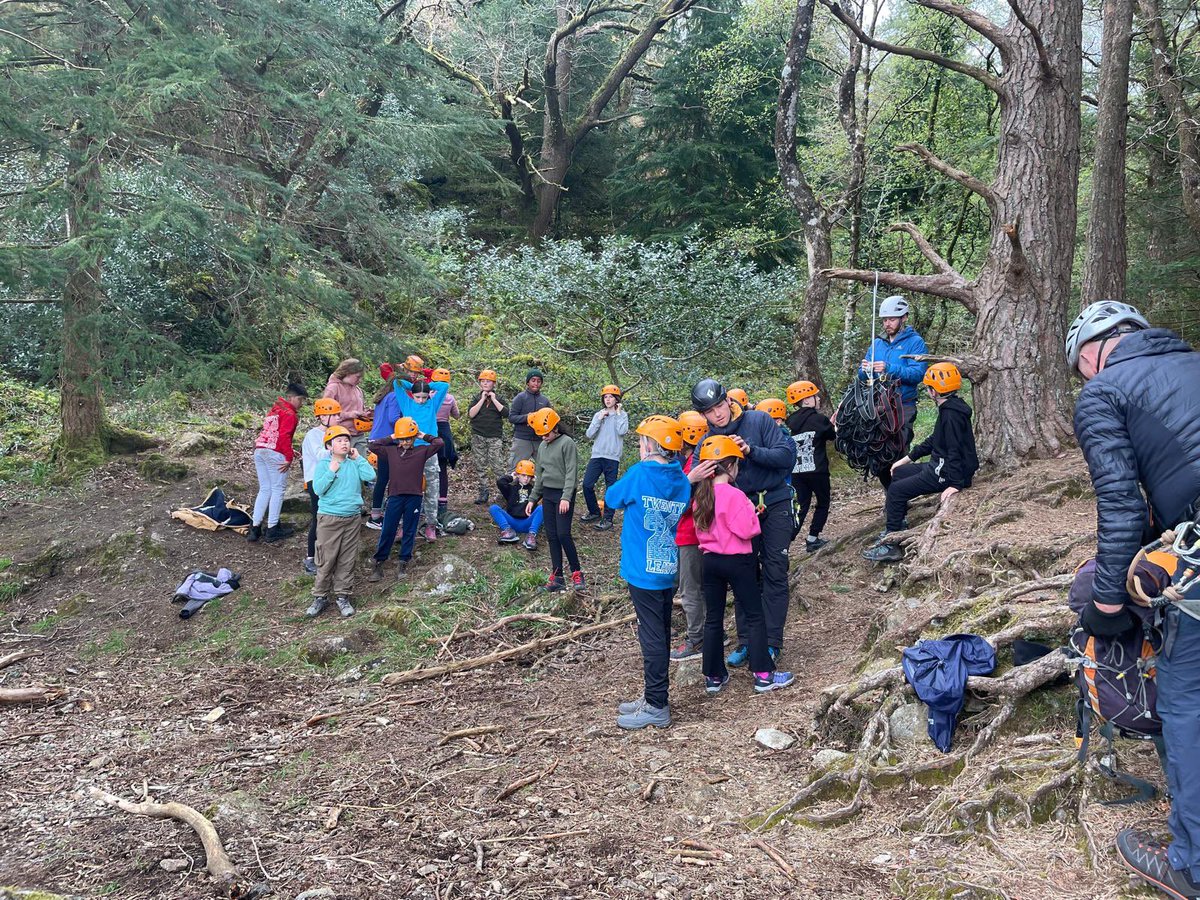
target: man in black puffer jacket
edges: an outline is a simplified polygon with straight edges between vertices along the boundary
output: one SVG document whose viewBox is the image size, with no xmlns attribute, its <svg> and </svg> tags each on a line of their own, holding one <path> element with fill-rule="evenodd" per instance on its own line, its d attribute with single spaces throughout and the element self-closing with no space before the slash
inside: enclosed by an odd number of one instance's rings
<svg viewBox="0 0 1200 900">
<path fill-rule="evenodd" d="M 796 445 L 767 413 L 750 409 L 735 416 L 724 387 L 713 379 L 702 379 L 692 390 L 692 406 L 704 415 L 709 427 L 708 435 L 727 435 L 735 441 L 746 455 L 740 466 L 735 486 L 747 495 L 758 511 L 762 534 L 753 541 L 760 563 L 763 607 L 770 655 L 777 661 L 781 653 L 789 599 L 788 584 L 789 548 L 793 535 L 790 476 L 796 460 Z M 748 649 L 744 642 L 749 630 L 743 628 L 739 607 L 735 605 L 735 619 L 739 641 L 726 660 L 728 666 L 741 666 L 747 663 Z M 712 474 L 712 464 L 700 463 L 697 445 L 689 478 L 693 483 Z"/>
<path fill-rule="evenodd" d="M 972 410 L 957 394 L 962 385 L 962 375 L 954 364 L 944 362 L 935 364 L 926 371 L 923 382 L 938 408 L 938 415 L 932 435 L 891 466 L 892 480 L 888 487 L 886 501 L 886 529 L 876 545 L 863 552 L 864 559 L 879 562 L 896 562 L 903 559 L 903 550 L 889 539 L 890 535 L 905 530 L 908 504 L 918 496 L 939 493 L 942 501 L 970 485 L 979 465 L 971 422 Z M 930 463 L 914 464 L 913 460 L 919 459 L 930 455 Z"/>
<path fill-rule="evenodd" d="M 1125 607 L 1127 571 L 1138 549 L 1166 529 L 1194 517 L 1200 490 L 1200 355 L 1171 331 L 1153 328 L 1135 307 L 1114 301 L 1100 301 L 1085 308 L 1069 329 L 1066 348 L 1069 363 L 1087 381 L 1076 404 L 1074 428 L 1090 472 L 1097 498 L 1097 555 L 1092 601 L 1080 616 L 1083 629 L 1097 636 L 1116 636 L 1136 626 L 1138 619 Z M 1125 865 L 1171 897 L 1200 897 L 1200 691 L 1200 622 L 1171 605 L 1166 614 L 1164 648 L 1157 660 L 1157 711 L 1162 719 L 1172 806 L 1169 824 L 1173 842 L 1168 846 L 1149 835 L 1127 827 L 1116 836 L 1119 855 Z"/>
</svg>

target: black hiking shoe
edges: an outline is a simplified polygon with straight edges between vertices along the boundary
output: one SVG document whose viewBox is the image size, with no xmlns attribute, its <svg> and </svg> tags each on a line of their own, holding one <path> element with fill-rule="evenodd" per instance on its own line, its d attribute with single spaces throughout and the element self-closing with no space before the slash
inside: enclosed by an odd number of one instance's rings
<svg viewBox="0 0 1200 900">
<path fill-rule="evenodd" d="M 598 521 L 603 517 L 598 513 L 589 513 L 584 514 L 580 519 L 580 523 L 589 523 Z"/>
<path fill-rule="evenodd" d="M 819 538 L 807 537 L 805 543 L 805 549 L 807 553 L 813 553 L 825 546 L 828 545 L 829 541 Z"/>
<path fill-rule="evenodd" d="M 284 540 L 294 535 L 295 531 L 293 527 L 282 523 L 276 525 L 268 528 L 263 537 L 263 543 L 271 543 Z"/>
<path fill-rule="evenodd" d="M 474 502 L 475 505 L 479 506 L 484 505 L 487 503 L 489 496 L 488 490 L 481 488 Z"/>
<path fill-rule="evenodd" d="M 1172 868 L 1168 856 L 1168 846 L 1147 833 L 1130 828 L 1126 828 L 1117 833 L 1115 844 L 1120 862 L 1137 876 L 1169 896 L 1181 900 L 1193 900 L 1200 897 L 1200 885 L 1193 883 L 1185 872 Z"/>
<path fill-rule="evenodd" d="M 262 535 L 262 529 L 261 525 L 251 525 L 247 535 L 247 542 L 258 542 Z"/>
<path fill-rule="evenodd" d="M 863 558 L 869 561 L 878 562 L 901 562 L 904 558 L 904 552 L 902 548 L 895 544 L 881 542 L 862 552 Z"/>
<path fill-rule="evenodd" d="M 384 572 L 384 561 L 376 560 L 373 563 L 373 567 L 371 573 L 367 576 L 367 581 L 371 583 L 377 583 L 383 580 Z"/>
<path fill-rule="evenodd" d="M 603 518 L 592 527 L 599 531 L 608 531 L 614 529 L 614 524 L 611 519 Z"/>
</svg>

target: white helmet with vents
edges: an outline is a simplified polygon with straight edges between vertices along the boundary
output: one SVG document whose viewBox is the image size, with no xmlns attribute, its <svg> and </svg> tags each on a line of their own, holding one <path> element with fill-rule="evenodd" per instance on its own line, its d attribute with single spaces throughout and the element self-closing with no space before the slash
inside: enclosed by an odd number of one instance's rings
<svg viewBox="0 0 1200 900">
<path fill-rule="evenodd" d="M 1065 350 L 1070 368 L 1077 367 L 1083 345 L 1123 325 L 1131 326 L 1122 330 L 1129 331 L 1150 328 L 1150 323 L 1136 308 L 1129 304 L 1113 300 L 1100 300 L 1085 307 L 1070 325 L 1065 343 Z"/>
</svg>

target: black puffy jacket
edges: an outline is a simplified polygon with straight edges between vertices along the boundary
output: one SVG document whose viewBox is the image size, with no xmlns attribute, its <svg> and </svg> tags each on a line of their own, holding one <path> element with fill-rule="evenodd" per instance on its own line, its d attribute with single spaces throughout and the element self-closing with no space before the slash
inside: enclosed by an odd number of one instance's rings
<svg viewBox="0 0 1200 900">
<path fill-rule="evenodd" d="M 1181 522 L 1200 493 L 1200 355 L 1169 329 L 1150 329 L 1126 335 L 1109 357 L 1103 370 L 1083 387 L 1076 406 L 1073 427 L 1089 468 L 1097 498 L 1097 566 L 1093 599 L 1096 603 L 1122 605 L 1128 600 L 1125 585 L 1128 566 L 1149 535 Z"/>
</svg>

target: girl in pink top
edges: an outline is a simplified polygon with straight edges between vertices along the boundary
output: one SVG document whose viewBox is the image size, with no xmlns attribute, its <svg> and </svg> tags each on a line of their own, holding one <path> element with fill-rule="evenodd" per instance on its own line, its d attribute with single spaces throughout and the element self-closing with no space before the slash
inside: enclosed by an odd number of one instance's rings
<svg viewBox="0 0 1200 900">
<path fill-rule="evenodd" d="M 713 435 L 701 444 L 698 463 L 688 475 L 694 484 L 693 513 L 696 532 L 703 555 L 703 575 L 702 590 L 706 607 L 702 666 L 708 694 L 718 694 L 730 682 L 724 654 L 724 622 L 727 593 L 731 590 L 748 629 L 748 660 L 757 693 L 765 693 L 789 686 L 794 679 L 791 673 L 774 671 L 774 664 L 768 650 L 760 587 L 757 578 L 758 563 L 752 540 L 762 532 L 753 503 L 734 485 L 743 451 L 729 436 Z"/>
</svg>

